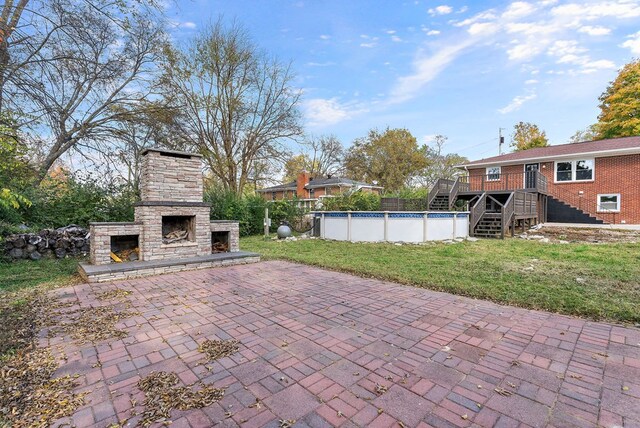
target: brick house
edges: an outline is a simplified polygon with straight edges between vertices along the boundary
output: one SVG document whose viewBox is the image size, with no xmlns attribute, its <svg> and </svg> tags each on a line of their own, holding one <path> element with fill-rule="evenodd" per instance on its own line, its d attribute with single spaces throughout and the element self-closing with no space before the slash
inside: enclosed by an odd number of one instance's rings
<svg viewBox="0 0 640 428">
<path fill-rule="evenodd" d="M 479 236 L 504 235 L 506 230 L 539 222 L 640 224 L 640 136 L 550 146 L 515 152 L 474 161 L 459 166 L 465 173 L 455 181 L 440 179 L 431 191 L 429 197 L 430 209 L 450 209 L 457 199 L 467 201 L 471 214 L 471 230 Z"/>
<path fill-rule="evenodd" d="M 311 207 L 319 200 L 325 197 L 329 197 L 349 190 L 356 189 L 365 192 L 369 192 L 380 194 L 383 187 L 373 184 L 356 181 L 348 178 L 327 176 L 328 177 L 312 177 L 308 172 L 304 171 L 299 173 L 296 180 L 288 183 L 257 190 L 265 200 L 279 200 L 286 199 L 290 200 L 296 198 L 306 206 Z"/>
<path fill-rule="evenodd" d="M 579 209 L 592 217 L 608 223 L 617 223 L 640 224 L 640 137 L 623 138 L 558 145 L 521 151 L 471 162 L 463 165 L 470 177 L 470 182 L 480 186 L 483 179 L 485 188 L 497 187 L 508 178 L 523 180 L 523 189 L 529 187 L 524 181 L 533 178 L 533 174 L 522 174 L 528 171 L 539 171 L 547 180 L 547 193 L 549 197 Z M 547 208 L 547 221 L 553 221 L 556 217 L 554 200 Z"/>
</svg>

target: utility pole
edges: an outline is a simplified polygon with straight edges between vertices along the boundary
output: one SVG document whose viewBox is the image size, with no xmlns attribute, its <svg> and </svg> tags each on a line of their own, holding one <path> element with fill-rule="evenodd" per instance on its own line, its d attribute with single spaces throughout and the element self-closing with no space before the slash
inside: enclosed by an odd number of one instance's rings
<svg viewBox="0 0 640 428">
<path fill-rule="evenodd" d="M 502 147 L 504 143 L 504 138 L 502 135 L 502 131 L 506 128 L 499 128 L 499 155 L 503 154 L 502 153 Z"/>
</svg>

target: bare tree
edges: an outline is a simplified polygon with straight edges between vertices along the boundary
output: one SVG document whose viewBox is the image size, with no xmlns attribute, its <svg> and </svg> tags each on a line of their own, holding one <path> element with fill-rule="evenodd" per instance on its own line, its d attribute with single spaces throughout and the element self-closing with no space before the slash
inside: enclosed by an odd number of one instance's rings
<svg viewBox="0 0 640 428">
<path fill-rule="evenodd" d="M 454 153 L 444 154 L 444 148 L 448 138 L 442 135 L 436 135 L 432 145 L 427 146 L 426 154 L 428 162 L 427 166 L 415 179 L 416 184 L 426 187 L 432 187 L 439 178 L 453 179 L 462 172 L 455 167 L 468 161 L 465 157 Z"/>
<path fill-rule="evenodd" d="M 174 130 L 181 138 L 186 148 L 194 149 L 201 153 L 212 174 L 224 187 L 240 193 L 257 170 L 264 170 L 260 163 L 284 160 L 287 153 L 283 142 L 301 135 L 298 105 L 301 93 L 292 88 L 292 74 L 289 66 L 268 57 L 256 47 L 242 27 L 235 23 L 227 27 L 219 20 L 182 49 L 168 48 L 163 69 L 164 73 L 162 81 L 166 101 L 181 113 L 174 122 Z"/>
<path fill-rule="evenodd" d="M 20 22 L 22 14 L 29 0 L 20 0 L 15 5 L 13 0 L 7 0 L 2 7 L 0 15 L 0 111 L 2 113 L 4 89 L 5 83 L 9 75 L 10 71 L 9 65 L 11 61 L 10 51 L 9 46 L 14 42 L 14 34 Z M 20 44 L 20 40 L 16 43 Z"/>
<path fill-rule="evenodd" d="M 310 164 L 314 169 L 313 173 L 319 175 L 333 175 L 340 174 L 343 170 L 343 164 L 345 153 L 344 147 L 338 139 L 333 135 L 324 135 L 319 137 L 311 137 L 303 143 L 309 148 L 309 152 L 308 156 L 310 160 Z"/>
<path fill-rule="evenodd" d="M 110 137 L 112 128 L 124 110 L 134 110 L 150 93 L 149 83 L 163 40 L 161 24 L 151 12 L 147 13 L 141 0 L 120 1 L 102 0 L 24 0 L 18 5 L 30 5 L 21 9 L 5 7 L 2 12 L 24 23 L 24 28 L 12 44 L 6 45 L 7 53 L 1 60 L 5 59 L 0 86 L 5 102 L 0 108 L 16 111 L 22 117 L 30 120 L 22 126 L 28 128 L 39 154 L 39 178 L 43 178 L 58 158 L 80 144 L 87 145 Z"/>
</svg>

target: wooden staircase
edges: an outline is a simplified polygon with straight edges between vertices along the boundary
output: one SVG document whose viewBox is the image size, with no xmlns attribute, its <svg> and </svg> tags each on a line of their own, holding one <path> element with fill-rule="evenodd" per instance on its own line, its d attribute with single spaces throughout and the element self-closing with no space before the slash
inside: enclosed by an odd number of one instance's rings
<svg viewBox="0 0 640 428">
<path fill-rule="evenodd" d="M 429 210 L 436 211 L 445 211 L 449 210 L 449 196 L 445 194 L 446 195 L 437 195 L 431 202 L 429 206 Z"/>
<path fill-rule="evenodd" d="M 485 238 L 497 238 L 499 239 L 503 237 L 502 213 L 500 212 L 490 211 L 492 212 L 485 212 L 478 222 L 473 231 L 473 236 Z"/>
<path fill-rule="evenodd" d="M 508 174 L 502 175 L 503 179 L 498 186 L 482 177 L 479 188 L 473 189 L 470 183 L 471 177 L 459 177 L 454 180 L 446 179 L 438 179 L 427 197 L 427 207 L 433 211 L 451 211 L 459 199 L 465 200 L 469 207 L 469 235 L 486 238 L 504 238 L 507 232 L 514 233 L 516 225 L 521 224 L 523 228 L 537 222 L 539 213 L 538 201 L 541 193 L 546 199 L 546 180 L 540 173 L 532 173 L 516 174 L 510 179 Z M 522 185 L 526 182 L 527 188 L 512 188 L 509 183 L 515 186 Z"/>
</svg>

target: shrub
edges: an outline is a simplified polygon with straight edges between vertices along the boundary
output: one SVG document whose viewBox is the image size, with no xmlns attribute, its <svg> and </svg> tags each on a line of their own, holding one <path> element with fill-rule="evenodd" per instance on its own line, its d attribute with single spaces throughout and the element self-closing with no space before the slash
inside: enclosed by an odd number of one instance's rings
<svg viewBox="0 0 640 428">
<path fill-rule="evenodd" d="M 204 200 L 211 204 L 211 220 L 235 220 L 239 222 L 241 236 L 254 235 L 263 232 L 263 223 L 265 202 L 259 195 L 239 195 L 229 190 L 218 187 L 211 187 L 205 190 Z"/>
<path fill-rule="evenodd" d="M 21 209 L 23 222 L 33 227 L 54 228 L 76 224 L 86 228 L 90 222 L 109 221 L 133 221 L 133 205 L 138 199 L 136 192 L 124 185 L 116 185 L 112 184 L 100 185 L 90 174 L 84 177 L 72 176 L 61 179 L 48 179 L 42 182 L 41 185 L 25 191 L 26 195 L 32 203 L 31 207 Z"/>
<path fill-rule="evenodd" d="M 380 196 L 372 193 L 358 191 L 351 193 L 346 192 L 329 198 L 324 198 L 322 201 L 322 210 L 329 211 L 380 211 Z"/>
</svg>

